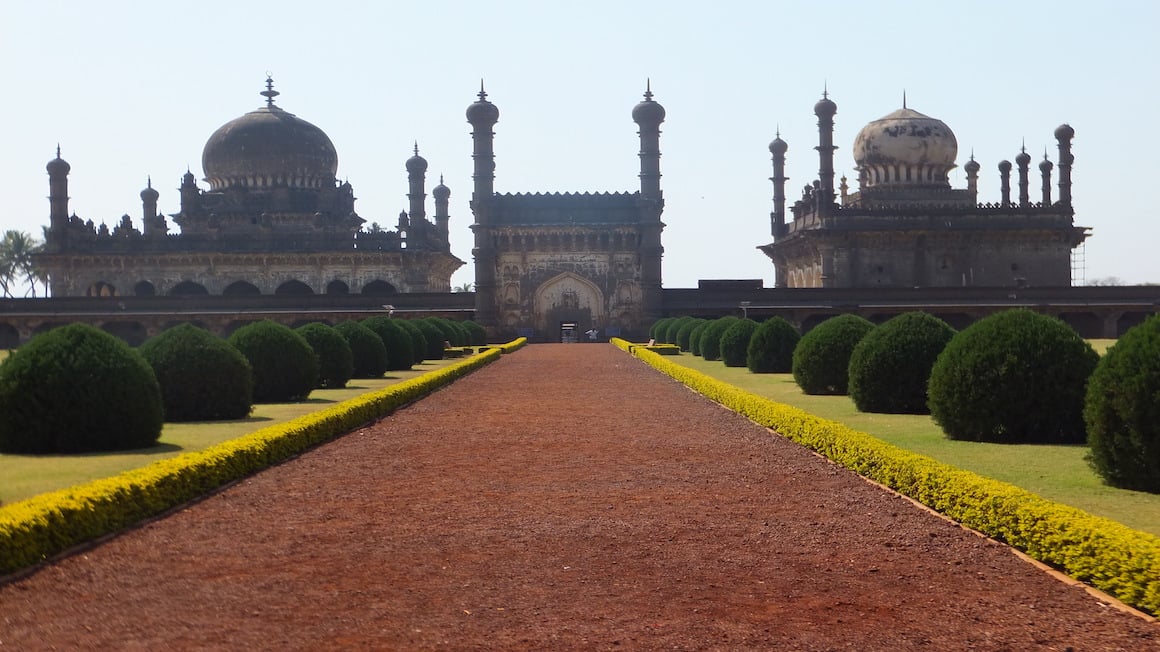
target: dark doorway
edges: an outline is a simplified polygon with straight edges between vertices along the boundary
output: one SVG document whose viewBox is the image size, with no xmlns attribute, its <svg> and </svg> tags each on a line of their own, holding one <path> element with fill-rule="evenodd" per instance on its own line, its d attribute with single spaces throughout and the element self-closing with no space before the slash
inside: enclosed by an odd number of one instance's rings
<svg viewBox="0 0 1160 652">
<path fill-rule="evenodd" d="M 560 322 L 560 341 L 564 343 L 575 343 L 577 340 L 577 322 L 571 321 Z"/>
</svg>

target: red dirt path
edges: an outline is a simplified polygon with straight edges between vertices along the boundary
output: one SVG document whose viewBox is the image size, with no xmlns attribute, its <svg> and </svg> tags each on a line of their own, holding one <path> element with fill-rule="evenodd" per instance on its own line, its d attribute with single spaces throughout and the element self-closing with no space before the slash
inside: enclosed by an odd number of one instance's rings
<svg viewBox="0 0 1160 652">
<path fill-rule="evenodd" d="M 0 587 L 0 649 L 405 649 L 1160 650 L 1160 626 L 1121 612 L 1023 562 L 1007 549 L 931 515 L 692 393 L 608 345 L 534 345 L 505 358 L 402 411 L 185 508 Z"/>
</svg>

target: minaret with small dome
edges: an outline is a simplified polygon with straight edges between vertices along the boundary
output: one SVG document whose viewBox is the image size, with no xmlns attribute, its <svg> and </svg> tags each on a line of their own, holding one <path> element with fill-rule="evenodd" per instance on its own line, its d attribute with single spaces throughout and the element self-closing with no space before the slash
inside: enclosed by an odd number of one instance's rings
<svg viewBox="0 0 1160 652">
<path fill-rule="evenodd" d="M 1046 157 L 1039 167 L 1043 181 L 1042 201 L 1030 201 L 1030 158 L 1024 143 L 1016 157 L 1018 200 L 1011 200 L 1011 161 L 999 161 L 1000 199 L 994 203 L 978 202 L 978 175 L 981 167 L 972 153 L 965 166 L 967 188 L 952 188 L 948 175 L 956 166 L 958 144 L 954 132 L 944 122 L 908 107 L 905 92 L 902 107 L 865 125 L 855 136 L 852 149 L 859 190 L 842 190 L 839 203 L 833 193 L 833 118 L 838 109 L 827 90 L 815 105 L 819 131 L 819 179 L 804 187 L 802 198 L 791 206 L 792 219 L 785 213 L 785 156 L 788 146 L 778 136 L 770 145 L 774 168 L 774 205 L 771 217 L 774 242 L 757 247 L 773 261 L 777 287 L 835 287 L 1068 286 L 1071 282 L 1071 252 L 1089 236 L 1089 229 L 1074 225 L 1070 191 L 1071 141 L 1075 131 L 1065 124 L 1054 131 L 1059 145 L 1059 199 L 1052 203 L 1050 188 L 1053 165 Z"/>
</svg>

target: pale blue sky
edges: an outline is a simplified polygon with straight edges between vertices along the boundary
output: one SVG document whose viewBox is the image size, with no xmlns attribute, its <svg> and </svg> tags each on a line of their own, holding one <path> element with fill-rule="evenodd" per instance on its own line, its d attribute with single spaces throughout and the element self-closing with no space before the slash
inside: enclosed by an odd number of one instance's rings
<svg viewBox="0 0 1160 652">
<path fill-rule="evenodd" d="M 0 146 L 0 189 L 6 202 L 0 229 L 22 229 L 39 236 L 48 216 L 46 165 L 58 142 L 71 165 L 70 208 L 83 218 L 114 225 L 127 212 L 140 229 L 140 191 L 151 174 L 162 213 L 178 212 L 177 186 L 187 166 L 201 179 L 201 148 L 216 127 L 261 105 L 266 71 L 275 78 L 279 106 L 326 130 L 339 152 L 339 175 L 354 185 L 360 216 L 392 227 L 407 203 L 404 164 L 415 140 L 429 164 L 428 194 L 442 173 L 451 191 L 451 250 L 467 263 L 452 282 L 471 282 L 471 131 L 463 115 L 483 80 L 501 115 L 496 128 L 496 187 L 499 192 L 630 191 L 638 187 L 637 135 L 629 114 L 650 79 L 655 96 L 668 110 L 661 136 L 664 212 L 664 286 L 693 287 L 700 278 L 762 278 L 772 287 L 773 267 L 755 247 L 770 241 L 771 167 L 767 146 L 778 128 L 788 144 L 789 198 L 817 175 L 815 103 L 825 86 L 838 106 L 835 134 L 837 172 L 854 178 L 851 144 L 861 126 L 900 107 L 904 90 L 910 108 L 945 121 L 956 133 L 960 151 L 952 185 L 966 186 L 961 168 L 973 150 L 981 165 L 980 200 L 999 200 L 997 162 L 1014 159 L 1023 142 L 1036 161 L 1057 155 L 1052 131 L 1064 121 L 1075 127 L 1073 182 L 1077 224 L 1094 229 L 1086 248 L 1086 279 L 1117 277 L 1128 283 L 1160 282 L 1160 224 L 1152 207 L 1160 169 L 1150 131 L 1159 123 L 1160 4 L 1151 0 L 1094 2 L 581 2 L 186 2 L 68 2 L 5 0 L 0 5 L 0 61 L 4 90 L 0 114 L 10 133 Z"/>
</svg>

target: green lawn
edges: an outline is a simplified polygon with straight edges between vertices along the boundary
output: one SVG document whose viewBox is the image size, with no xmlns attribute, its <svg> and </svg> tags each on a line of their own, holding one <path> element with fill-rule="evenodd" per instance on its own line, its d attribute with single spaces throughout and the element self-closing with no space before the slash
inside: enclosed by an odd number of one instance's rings
<svg viewBox="0 0 1160 652">
<path fill-rule="evenodd" d="M 331 405 L 446 366 L 462 359 L 448 359 L 421 363 L 408 371 L 392 371 L 382 378 L 373 380 L 361 379 L 352 380 L 344 390 L 315 390 L 307 401 L 296 403 L 256 405 L 250 417 L 245 420 L 189 423 L 165 423 L 158 445 L 150 448 L 112 453 L 95 453 L 79 455 L 18 455 L 0 454 L 0 502 L 9 503 L 43 493 L 106 477 L 186 452 L 197 451 L 270 425 L 289 420 Z"/>
<path fill-rule="evenodd" d="M 1160 536 L 1160 495 L 1116 489 L 1104 485 L 1084 460 L 1086 446 L 1006 445 L 954 441 L 947 439 L 929 416 L 871 414 L 858 412 L 848 396 L 811 396 L 803 394 L 788 374 L 750 374 L 746 368 L 727 368 L 720 362 L 706 362 L 700 357 L 685 353 L 669 359 L 755 394 L 797 407 L 820 417 L 837 421 L 898 446 L 933 458 L 948 464 L 1025 488 L 1050 500 L 1074 506 L 1090 513 L 1117 520 L 1131 527 Z M 1094 343 L 1099 351 L 1107 347 Z"/>
</svg>

